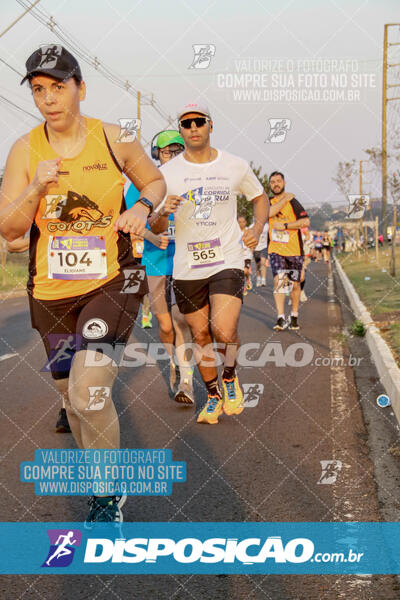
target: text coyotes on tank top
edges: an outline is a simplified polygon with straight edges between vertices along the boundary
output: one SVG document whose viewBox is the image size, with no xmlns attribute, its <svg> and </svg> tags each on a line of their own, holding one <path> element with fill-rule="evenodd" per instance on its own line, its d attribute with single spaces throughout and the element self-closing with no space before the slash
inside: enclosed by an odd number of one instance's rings
<svg viewBox="0 0 400 600">
<path fill-rule="evenodd" d="M 125 180 L 111 152 L 100 120 L 86 117 L 87 130 L 86 142 L 82 151 L 74 158 L 62 158 L 59 168 L 58 184 L 49 187 L 46 195 L 41 198 L 31 230 L 30 241 L 30 260 L 28 288 L 35 298 L 46 300 L 68 298 L 85 294 L 103 285 L 119 274 L 121 268 L 134 263 L 129 235 L 112 230 L 118 215 L 125 210 L 123 191 Z M 45 124 L 43 123 L 30 132 L 30 182 L 32 181 L 39 162 L 58 158 L 57 154 L 50 145 L 46 135 Z"/>
</svg>

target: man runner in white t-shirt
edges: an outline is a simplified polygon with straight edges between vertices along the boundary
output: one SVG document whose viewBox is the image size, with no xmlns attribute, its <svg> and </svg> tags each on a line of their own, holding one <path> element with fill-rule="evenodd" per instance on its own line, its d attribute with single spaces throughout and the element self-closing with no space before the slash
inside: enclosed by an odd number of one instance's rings
<svg viewBox="0 0 400 600">
<path fill-rule="evenodd" d="M 167 183 L 167 198 L 160 212 L 159 226 L 161 231 L 166 229 L 168 213 L 175 212 L 176 247 L 173 276 L 177 304 L 191 328 L 194 340 L 198 348 L 197 363 L 208 392 L 208 400 L 196 421 L 216 424 L 223 410 L 227 415 L 240 414 L 243 409 L 243 396 L 235 369 L 235 360 L 239 344 L 238 325 L 244 287 L 242 241 L 248 248 L 255 249 L 268 216 L 269 202 L 262 186 L 245 160 L 210 146 L 210 134 L 214 126 L 207 106 L 195 102 L 185 106 L 178 114 L 179 131 L 185 142 L 185 151 L 160 168 Z M 241 235 L 237 219 L 237 194 L 242 194 L 254 204 L 255 224 Z M 224 368 L 222 378 L 222 394 L 218 384 L 218 376 L 212 344 L 213 337 L 224 355 Z"/>
</svg>

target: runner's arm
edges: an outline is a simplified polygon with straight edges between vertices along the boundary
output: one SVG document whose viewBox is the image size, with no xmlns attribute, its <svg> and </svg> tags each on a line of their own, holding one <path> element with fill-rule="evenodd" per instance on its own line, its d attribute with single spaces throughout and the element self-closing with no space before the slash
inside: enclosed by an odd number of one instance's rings
<svg viewBox="0 0 400 600">
<path fill-rule="evenodd" d="M 265 192 L 264 193 L 256 197 L 252 200 L 254 209 L 254 223 L 253 228 L 256 233 L 260 236 L 265 224 L 268 220 L 270 211 L 270 205 L 268 197 Z"/>
<path fill-rule="evenodd" d="M 162 233 L 168 229 L 169 219 L 169 214 L 175 213 L 182 201 L 182 197 L 173 195 L 169 195 L 162 204 L 158 211 L 157 211 L 150 217 L 149 221 L 149 225 L 154 233 Z"/>
<path fill-rule="evenodd" d="M 302 218 L 297 220 L 293 222 L 289 222 L 287 223 L 287 227 L 285 228 L 284 222 L 280 221 L 276 222 L 274 222 L 274 229 L 283 230 L 285 229 L 290 230 L 298 230 L 309 226 L 310 222 L 309 218 L 307 216 L 306 218 Z"/>
<path fill-rule="evenodd" d="M 165 182 L 161 173 L 144 151 L 140 143 L 136 139 L 132 142 L 117 142 L 120 134 L 120 127 L 117 125 L 103 123 L 104 129 L 111 148 L 122 170 L 140 192 L 140 198 L 146 198 L 153 204 L 153 208 L 157 207 L 165 196 L 166 190 Z M 146 206 L 138 201 L 134 206 L 118 216 L 113 227 L 115 231 L 121 230 L 126 233 L 134 233 L 142 236 L 150 210 Z"/>
<path fill-rule="evenodd" d="M 10 253 L 20 253 L 24 252 L 29 249 L 29 238 L 21 237 L 13 241 L 7 243 L 7 251 Z"/>
<path fill-rule="evenodd" d="M 246 229 L 242 237 L 244 245 L 253 250 L 254 250 L 257 245 L 265 224 L 269 217 L 269 200 L 264 191 L 262 194 L 252 199 L 254 210 L 254 224 L 251 228 Z"/>
<path fill-rule="evenodd" d="M 152 202 L 154 209 L 158 206 L 164 198 L 166 191 L 165 181 L 162 174 L 145 152 L 138 139 L 132 142 L 117 142 L 120 132 L 120 127 L 117 125 L 104 123 L 104 129 L 112 150 L 118 161 L 123 171 L 140 192 L 140 198 L 145 197 Z M 144 205 L 139 204 L 139 207 Z"/>
<path fill-rule="evenodd" d="M 296 230 L 304 228 L 309 227 L 310 223 L 307 212 L 295 197 L 291 200 L 291 204 L 295 217 L 296 217 L 296 221 L 286 223 L 286 228 L 289 230 Z M 280 230 L 285 229 L 284 222 L 280 221 L 274 223 L 274 228 Z"/>
<path fill-rule="evenodd" d="M 270 210 L 269 215 L 270 218 L 276 216 L 285 205 L 286 203 L 294 198 L 294 194 L 285 194 L 278 202 L 270 206 Z"/>
<path fill-rule="evenodd" d="M 0 194 L 0 233 L 7 241 L 11 242 L 23 236 L 30 228 L 35 216 L 41 198 L 46 192 L 48 184 L 56 181 L 58 176 L 54 175 L 60 159 L 49 161 L 43 161 L 39 163 L 33 180 L 29 184 L 29 135 L 26 135 L 16 141 L 9 154 L 4 173 Z M 49 168 L 52 172 L 49 176 Z"/>
<path fill-rule="evenodd" d="M 163 234 L 165 235 L 160 234 L 156 234 L 151 231 L 147 229 L 145 229 L 144 236 L 145 239 L 154 245 L 160 248 L 160 249 L 164 249 L 166 248 L 168 244 L 168 240 L 167 233 Z M 166 243 L 165 245 L 165 241 L 166 239 Z"/>
</svg>

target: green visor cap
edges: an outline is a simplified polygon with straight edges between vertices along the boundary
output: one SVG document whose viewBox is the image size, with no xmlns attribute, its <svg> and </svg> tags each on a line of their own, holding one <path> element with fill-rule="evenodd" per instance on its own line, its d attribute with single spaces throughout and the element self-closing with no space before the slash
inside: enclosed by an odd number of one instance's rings
<svg viewBox="0 0 400 600">
<path fill-rule="evenodd" d="M 156 146 L 159 148 L 164 148 L 172 144 L 179 144 L 184 146 L 184 141 L 178 131 L 174 130 L 167 130 L 169 131 L 164 131 L 159 134 L 157 138 Z"/>
</svg>

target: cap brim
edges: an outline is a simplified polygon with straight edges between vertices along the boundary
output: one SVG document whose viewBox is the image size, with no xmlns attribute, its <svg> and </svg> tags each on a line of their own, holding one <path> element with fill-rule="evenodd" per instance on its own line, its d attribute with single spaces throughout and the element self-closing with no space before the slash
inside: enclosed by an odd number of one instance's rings
<svg viewBox="0 0 400 600">
<path fill-rule="evenodd" d="M 169 140 L 168 140 L 164 143 L 157 144 L 157 147 L 162 149 L 170 145 L 174 144 L 178 144 L 182 146 L 184 146 L 184 142 L 181 137 L 176 136 L 176 137 Z"/>
<path fill-rule="evenodd" d="M 65 71 L 55 70 L 57 69 L 49 70 L 39 69 L 41 70 L 35 70 L 30 72 L 25 75 L 20 84 L 21 85 L 27 80 L 31 77 L 35 75 L 46 75 L 60 81 L 64 81 L 69 79 L 75 76 L 79 77 L 79 75 L 74 72 L 65 74 Z"/>
</svg>

